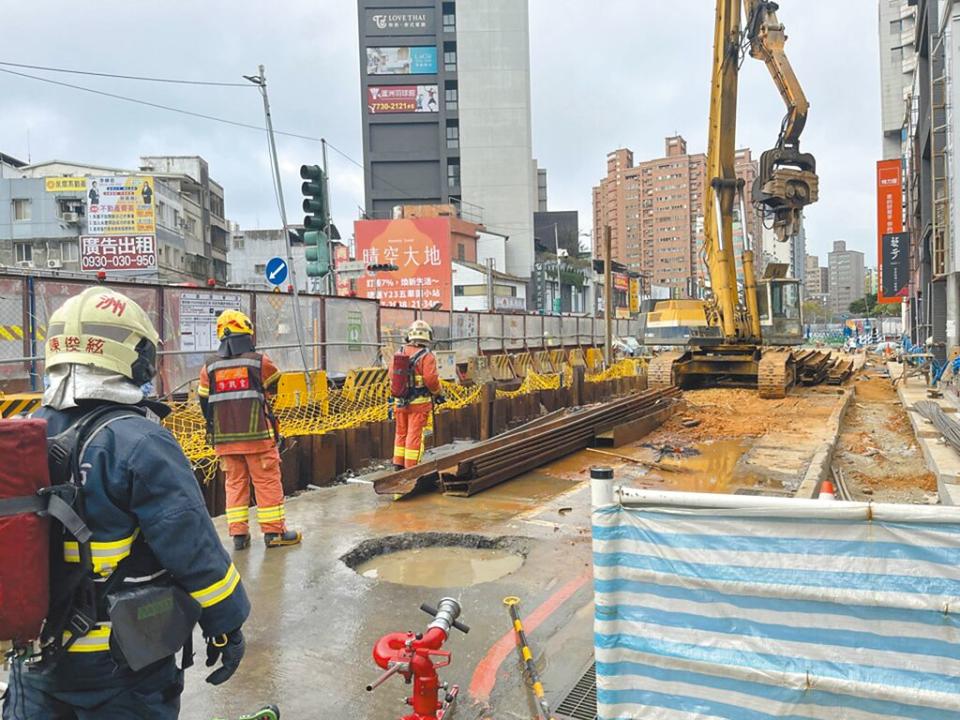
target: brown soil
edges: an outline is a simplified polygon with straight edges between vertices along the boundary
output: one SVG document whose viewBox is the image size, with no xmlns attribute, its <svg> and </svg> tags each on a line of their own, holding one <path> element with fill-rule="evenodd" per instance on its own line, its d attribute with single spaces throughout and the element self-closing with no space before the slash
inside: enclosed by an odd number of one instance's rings
<svg viewBox="0 0 960 720">
<path fill-rule="evenodd" d="M 683 395 L 686 407 L 669 419 L 656 433 L 657 439 L 676 436 L 686 442 L 704 441 L 758 437 L 771 433 L 799 433 L 806 434 L 811 422 L 826 421 L 831 409 L 816 401 L 816 396 L 807 392 L 790 396 L 780 400 L 761 399 L 753 389 L 725 389 L 686 390 Z M 683 421 L 689 419 L 699 420 L 699 425 L 691 428 L 683 426 Z"/>
<path fill-rule="evenodd" d="M 855 395 L 841 426 L 841 432 L 834 457 L 834 467 L 841 469 L 854 500 L 872 499 L 883 502 L 899 502 L 922 503 L 929 502 L 937 489 L 936 479 L 927 469 L 924 459 L 915 439 L 912 427 L 888 377 L 873 373 L 864 373 L 854 381 Z"/>
</svg>

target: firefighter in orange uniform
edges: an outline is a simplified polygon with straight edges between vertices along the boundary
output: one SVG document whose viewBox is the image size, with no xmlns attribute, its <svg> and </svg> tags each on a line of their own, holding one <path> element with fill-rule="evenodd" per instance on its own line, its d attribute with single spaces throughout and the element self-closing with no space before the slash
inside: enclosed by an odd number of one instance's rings
<svg viewBox="0 0 960 720">
<path fill-rule="evenodd" d="M 432 329 L 425 321 L 417 320 L 409 327 L 406 345 L 395 354 L 390 366 L 391 391 L 396 403 L 395 416 L 396 430 L 393 462 L 395 469 L 412 468 L 420 462 L 424 449 L 424 431 L 432 412 L 435 398 L 441 401 L 441 386 L 435 357 L 429 348 L 432 337 Z"/>
<path fill-rule="evenodd" d="M 302 533 L 286 528 L 278 446 L 279 432 L 267 395 L 280 378 L 279 370 L 266 355 L 255 351 L 252 322 L 245 314 L 237 310 L 226 310 L 218 317 L 217 332 L 220 343 L 217 356 L 208 360 L 201 372 L 198 394 L 214 447 L 225 475 L 226 513 L 235 551 L 247 548 L 250 542 L 249 525 L 250 482 L 254 486 L 257 504 L 257 518 L 267 548 L 295 545 L 301 541 Z"/>
</svg>

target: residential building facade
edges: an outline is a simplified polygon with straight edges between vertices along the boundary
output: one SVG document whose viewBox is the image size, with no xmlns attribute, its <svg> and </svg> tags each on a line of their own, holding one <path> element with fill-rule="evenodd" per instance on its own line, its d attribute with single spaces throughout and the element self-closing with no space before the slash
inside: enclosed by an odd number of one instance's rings
<svg viewBox="0 0 960 720">
<path fill-rule="evenodd" d="M 529 28 L 527 0 L 488 0 L 480 4 L 439 0 L 358 0 L 366 214 L 373 219 L 390 218 L 396 205 L 454 204 L 464 219 L 510 235 L 505 271 L 529 278 L 534 264 L 533 212 L 538 208 L 538 172 L 532 156 L 529 63 Z"/>
<path fill-rule="evenodd" d="M 865 297 L 865 280 L 864 253 L 846 248 L 846 242 L 842 240 L 833 242 L 833 249 L 828 255 L 829 281 L 829 299 L 831 311 L 836 315 L 848 314 L 850 304 Z"/>
<path fill-rule="evenodd" d="M 916 4 L 910 0 L 879 0 L 879 22 L 881 89 L 881 110 L 883 141 L 883 160 L 901 157 L 902 153 L 904 130 L 916 63 L 915 37 L 916 29 Z"/>
<path fill-rule="evenodd" d="M 274 256 L 288 260 L 287 243 L 282 229 L 273 229 L 241 230 L 239 226 L 234 224 L 232 228 L 230 245 L 227 257 L 230 275 L 229 280 L 231 285 L 247 288 L 271 289 L 275 286 L 266 279 L 266 265 Z M 308 277 L 306 273 L 306 262 L 304 245 L 300 240 L 295 228 L 290 228 L 291 242 L 290 248 L 293 256 L 298 291 L 320 294 L 323 290 L 324 279 Z M 293 282 L 289 279 L 280 290 L 286 291 L 286 285 Z"/>
<path fill-rule="evenodd" d="M 593 239 L 595 256 L 601 257 L 604 227 L 609 225 L 611 229 L 613 259 L 642 274 L 653 284 L 670 287 L 674 297 L 698 297 L 706 283 L 706 269 L 699 254 L 703 239 L 703 196 L 706 179 L 706 158 L 704 154 L 688 154 L 686 141 L 680 136 L 666 137 L 664 157 L 635 164 L 633 152 L 624 147 L 607 154 L 607 175 L 593 190 Z M 749 149 L 740 149 L 736 157 L 738 175 L 750 188 L 759 169 Z M 738 275 L 742 279 L 741 253 L 744 246 L 743 228 L 737 216 L 734 229 L 734 241 Z M 752 211 L 748 220 L 748 232 L 756 248 L 761 236 L 759 219 Z"/>
</svg>

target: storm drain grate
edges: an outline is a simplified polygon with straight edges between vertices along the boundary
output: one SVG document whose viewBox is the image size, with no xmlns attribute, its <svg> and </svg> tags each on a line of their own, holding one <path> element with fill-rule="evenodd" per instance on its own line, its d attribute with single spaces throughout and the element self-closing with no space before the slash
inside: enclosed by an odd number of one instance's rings
<svg viewBox="0 0 960 720">
<path fill-rule="evenodd" d="M 557 717 L 563 720 L 597 720 L 596 668 L 593 662 L 557 708 Z"/>
</svg>

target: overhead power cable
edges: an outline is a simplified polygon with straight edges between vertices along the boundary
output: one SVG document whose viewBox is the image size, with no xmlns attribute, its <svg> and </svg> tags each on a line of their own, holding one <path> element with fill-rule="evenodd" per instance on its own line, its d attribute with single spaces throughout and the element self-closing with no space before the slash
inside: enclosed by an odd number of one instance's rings
<svg viewBox="0 0 960 720">
<path fill-rule="evenodd" d="M 236 87 L 250 87 L 248 83 L 236 82 L 224 82 L 166 78 L 128 75 L 71 69 L 0 61 L 0 65 L 10 67 L 90 76 L 140 81 L 174 84 L 205 86 Z"/>
<path fill-rule="evenodd" d="M 95 89 L 7 69 L 0 67 L 0 72 L 86 92 L 115 99 L 173 112 L 239 127 L 266 132 L 266 128 L 256 125 L 196 112 Z M 276 134 L 320 143 L 320 138 L 276 130 Z"/>
</svg>

